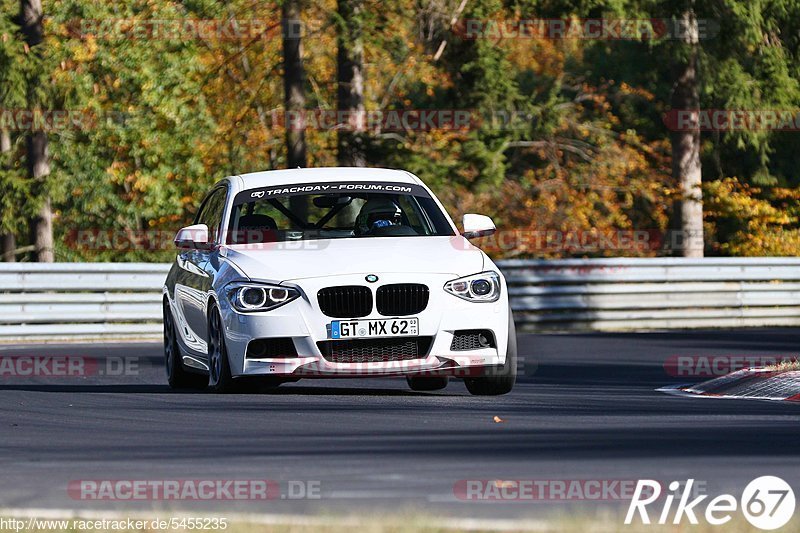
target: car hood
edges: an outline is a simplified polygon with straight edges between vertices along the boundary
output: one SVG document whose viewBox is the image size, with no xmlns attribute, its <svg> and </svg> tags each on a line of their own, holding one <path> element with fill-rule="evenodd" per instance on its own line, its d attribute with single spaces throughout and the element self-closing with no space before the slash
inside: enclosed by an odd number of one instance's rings
<svg viewBox="0 0 800 533">
<path fill-rule="evenodd" d="M 357 273 L 436 273 L 449 274 L 455 277 L 481 272 L 484 267 L 484 254 L 461 236 L 446 237 L 401 237 L 355 238 L 240 245 L 234 245 L 224 248 L 223 254 L 246 276 L 252 279 L 283 281 Z"/>
</svg>

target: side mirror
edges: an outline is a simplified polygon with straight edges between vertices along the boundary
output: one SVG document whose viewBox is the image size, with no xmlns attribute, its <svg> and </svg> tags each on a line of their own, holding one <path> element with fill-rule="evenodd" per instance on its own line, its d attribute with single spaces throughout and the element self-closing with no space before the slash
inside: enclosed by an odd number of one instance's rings
<svg viewBox="0 0 800 533">
<path fill-rule="evenodd" d="M 181 249 L 208 249 L 212 245 L 209 241 L 209 227 L 205 224 L 197 224 L 182 228 L 178 232 L 174 240 L 175 246 Z"/>
<path fill-rule="evenodd" d="M 462 234 L 465 238 L 470 239 L 487 236 L 494 234 L 496 230 L 496 226 L 490 217 L 478 214 L 465 214 L 462 221 L 463 229 L 464 229 Z"/>
</svg>

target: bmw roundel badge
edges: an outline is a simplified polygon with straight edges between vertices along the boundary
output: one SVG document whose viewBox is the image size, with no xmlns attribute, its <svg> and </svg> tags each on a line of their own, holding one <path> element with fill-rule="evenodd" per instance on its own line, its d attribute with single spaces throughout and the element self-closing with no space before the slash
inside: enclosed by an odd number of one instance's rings
<svg viewBox="0 0 800 533">
<path fill-rule="evenodd" d="M 378 281 L 379 277 L 373 274 L 370 274 L 365 277 L 366 281 L 370 283 L 374 283 Z"/>
</svg>

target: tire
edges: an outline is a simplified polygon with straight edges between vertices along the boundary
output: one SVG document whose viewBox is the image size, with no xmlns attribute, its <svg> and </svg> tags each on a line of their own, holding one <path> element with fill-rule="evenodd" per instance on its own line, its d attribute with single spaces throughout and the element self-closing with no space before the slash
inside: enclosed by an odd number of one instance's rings
<svg viewBox="0 0 800 533">
<path fill-rule="evenodd" d="M 501 366 L 489 367 L 484 367 L 485 375 L 477 378 L 465 378 L 465 384 L 469 392 L 474 395 L 485 396 L 495 396 L 509 393 L 513 388 L 516 381 L 517 373 L 517 343 L 515 326 L 510 308 L 509 310 L 509 318 L 507 352 L 505 363 Z"/>
<path fill-rule="evenodd" d="M 227 393 L 234 392 L 236 388 L 231 372 L 225 343 L 222 320 L 219 311 L 213 306 L 209 314 L 208 335 L 209 375 L 209 389 L 214 392 L 219 393 Z"/>
<path fill-rule="evenodd" d="M 169 385 L 173 389 L 206 389 L 208 382 L 208 377 L 204 375 L 188 372 L 183 364 L 182 358 L 177 339 L 177 332 L 172 314 L 168 303 L 165 301 L 163 305 L 164 349 L 165 368 Z"/>
<path fill-rule="evenodd" d="M 443 389 L 447 387 L 449 379 L 448 376 L 436 377 L 425 377 L 407 376 L 406 378 L 409 387 L 415 391 L 434 391 Z"/>
</svg>

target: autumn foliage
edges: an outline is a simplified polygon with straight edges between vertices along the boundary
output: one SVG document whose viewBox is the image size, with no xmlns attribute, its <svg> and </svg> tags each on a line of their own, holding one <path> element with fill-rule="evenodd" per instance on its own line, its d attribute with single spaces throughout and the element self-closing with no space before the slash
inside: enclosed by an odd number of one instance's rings
<svg viewBox="0 0 800 533">
<path fill-rule="evenodd" d="M 393 129 L 374 127 L 368 131 L 368 165 L 409 169 L 431 185 L 456 220 L 467 211 L 491 215 L 502 230 L 528 236 L 491 250 L 501 257 L 664 255 L 676 189 L 671 177 L 669 129 L 664 120 L 670 90 L 661 48 L 650 42 L 512 37 L 500 34 L 467 40 L 451 19 L 505 20 L 535 16 L 575 17 L 582 14 L 568 3 L 547 5 L 538 13 L 535 2 L 472 1 L 458 14 L 461 1 L 449 0 L 368 2 L 365 11 L 365 97 L 368 112 L 399 110 L 468 110 L 472 119 L 467 128 Z M 17 2 L 3 0 L 4 13 L 0 27 L 0 103 L 5 110 L 25 106 L 21 84 L 36 72 L 46 80 L 43 98 L 49 108 L 80 110 L 92 116 L 88 127 L 50 131 L 53 172 L 48 179 L 55 207 L 57 260 L 165 260 L 172 251 L 145 249 L 106 250 L 74 245 L 75 231 L 104 229 L 133 234 L 149 231 L 172 232 L 190 221 L 204 191 L 223 176 L 285 167 L 281 33 L 280 2 L 131 0 L 111 3 L 64 0 L 46 2 L 46 50 L 32 63 L 12 16 Z M 702 151 L 707 255 L 796 255 L 800 247 L 800 196 L 794 160 L 800 157 L 795 132 L 704 132 Z M 304 4 L 302 30 L 309 113 L 336 109 L 336 2 L 319 0 Z M 5 123 L 13 144 L 0 158 L 0 230 L 26 235 L 25 215 L 36 206 L 23 173 L 24 132 Z M 709 46 L 702 104 L 710 109 L 734 105 L 792 107 L 800 101 L 793 89 L 784 87 L 782 102 L 735 102 L 731 96 L 742 77 L 769 77 L 745 59 L 723 58 Z M 312 127 L 307 130 L 309 166 L 335 165 L 337 128 Z M 544 246 L 533 237 L 549 234 L 608 237 L 601 246 Z M 628 231 L 650 235 L 649 245 L 636 247 L 607 245 Z M 229 31 L 193 32 L 186 21 L 214 21 Z M 147 26 L 145 21 L 172 21 L 174 33 Z M 644 3 L 622 3 L 622 13 L 637 14 Z M 791 66 L 795 56 L 788 52 L 784 61 Z"/>
</svg>

